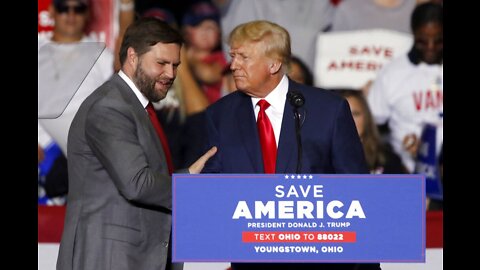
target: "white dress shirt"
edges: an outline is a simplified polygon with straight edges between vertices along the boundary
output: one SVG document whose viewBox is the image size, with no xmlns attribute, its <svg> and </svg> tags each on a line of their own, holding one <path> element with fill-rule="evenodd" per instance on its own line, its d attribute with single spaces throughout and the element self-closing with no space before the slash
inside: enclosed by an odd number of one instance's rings
<svg viewBox="0 0 480 270">
<path fill-rule="evenodd" d="M 286 99 L 286 95 L 288 91 L 288 79 L 286 75 L 284 75 L 279 84 L 275 87 L 273 91 L 271 92 L 264 98 L 270 105 L 265 111 L 272 125 L 273 131 L 274 131 L 277 148 L 278 148 L 279 138 L 280 134 L 285 103 Z M 258 114 L 260 110 L 260 106 L 256 106 L 259 100 L 263 98 L 258 98 L 252 97 L 252 105 L 254 109 L 256 119 L 258 118 Z"/>
</svg>

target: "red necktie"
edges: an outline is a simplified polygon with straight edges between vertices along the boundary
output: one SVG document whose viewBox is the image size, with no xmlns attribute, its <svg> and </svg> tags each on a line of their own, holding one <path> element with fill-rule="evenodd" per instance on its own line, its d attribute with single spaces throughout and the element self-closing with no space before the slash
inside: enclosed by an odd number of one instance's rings
<svg viewBox="0 0 480 270">
<path fill-rule="evenodd" d="M 146 108 L 151 121 L 160 139 L 165 155 L 168 167 L 169 174 L 171 175 L 173 171 L 173 165 L 171 155 L 166 136 L 157 117 L 155 110 L 152 103 L 150 102 L 149 102 Z"/>
<path fill-rule="evenodd" d="M 262 99 L 257 104 L 260 108 L 257 119 L 257 124 L 262 152 L 264 167 L 264 173 L 275 173 L 276 160 L 277 152 L 276 142 L 274 132 L 270 121 L 265 111 L 270 105 L 267 101 Z"/>
</svg>

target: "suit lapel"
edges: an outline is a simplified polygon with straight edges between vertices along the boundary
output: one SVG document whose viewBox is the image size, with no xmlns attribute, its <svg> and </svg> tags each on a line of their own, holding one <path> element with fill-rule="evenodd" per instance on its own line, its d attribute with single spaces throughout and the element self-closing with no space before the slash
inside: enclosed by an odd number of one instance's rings
<svg viewBox="0 0 480 270">
<path fill-rule="evenodd" d="M 256 125 L 254 112 L 252 106 L 251 99 L 249 96 L 242 94 L 238 110 L 236 117 L 236 129 L 240 132 L 238 132 L 241 141 L 246 150 L 255 173 L 263 173 L 263 163 L 260 144 Z"/>
<path fill-rule="evenodd" d="M 295 130 L 295 121 L 294 119 L 293 108 L 286 99 L 284 110 L 278 146 L 277 154 L 276 169 L 276 173 L 291 173 L 293 169 L 288 169 L 293 167 L 289 166 L 291 162 L 296 160 L 297 152 L 296 153 L 297 146 Z M 290 89 L 293 81 L 289 81 Z M 292 164 L 295 166 L 297 164 Z M 294 157 L 292 160 L 292 156 Z"/>
<path fill-rule="evenodd" d="M 146 151 L 149 155 L 153 155 L 160 159 L 167 160 L 164 156 L 164 152 L 159 138 L 153 126 L 150 122 L 150 119 L 145 109 L 134 93 L 121 77 L 115 74 L 113 80 L 118 84 L 118 88 L 120 93 L 123 97 L 126 102 L 131 106 L 140 124 L 144 129 L 145 132 L 148 136 L 150 141 L 154 141 L 154 147 L 149 146 L 145 147 Z"/>
</svg>

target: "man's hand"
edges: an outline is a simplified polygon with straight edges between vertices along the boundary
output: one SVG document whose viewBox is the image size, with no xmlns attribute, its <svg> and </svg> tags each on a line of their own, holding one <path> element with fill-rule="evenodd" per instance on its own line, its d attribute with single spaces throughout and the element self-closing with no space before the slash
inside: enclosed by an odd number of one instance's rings
<svg viewBox="0 0 480 270">
<path fill-rule="evenodd" d="M 217 147 L 214 146 L 209 150 L 196 161 L 188 168 L 190 174 L 197 174 L 201 172 L 205 164 L 209 159 L 211 157 L 217 152 Z"/>
</svg>

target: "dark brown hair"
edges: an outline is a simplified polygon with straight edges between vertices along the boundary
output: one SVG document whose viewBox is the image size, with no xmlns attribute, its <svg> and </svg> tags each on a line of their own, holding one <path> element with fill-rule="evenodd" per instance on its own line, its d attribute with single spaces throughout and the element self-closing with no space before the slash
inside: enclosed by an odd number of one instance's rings
<svg viewBox="0 0 480 270">
<path fill-rule="evenodd" d="M 131 46 L 140 57 L 151 49 L 149 48 L 160 42 L 166 44 L 174 43 L 182 45 L 184 41 L 180 33 L 165 22 L 153 17 L 143 17 L 132 23 L 127 29 L 123 38 L 119 53 L 120 63 L 123 65 L 127 55 L 127 49 Z"/>
</svg>

